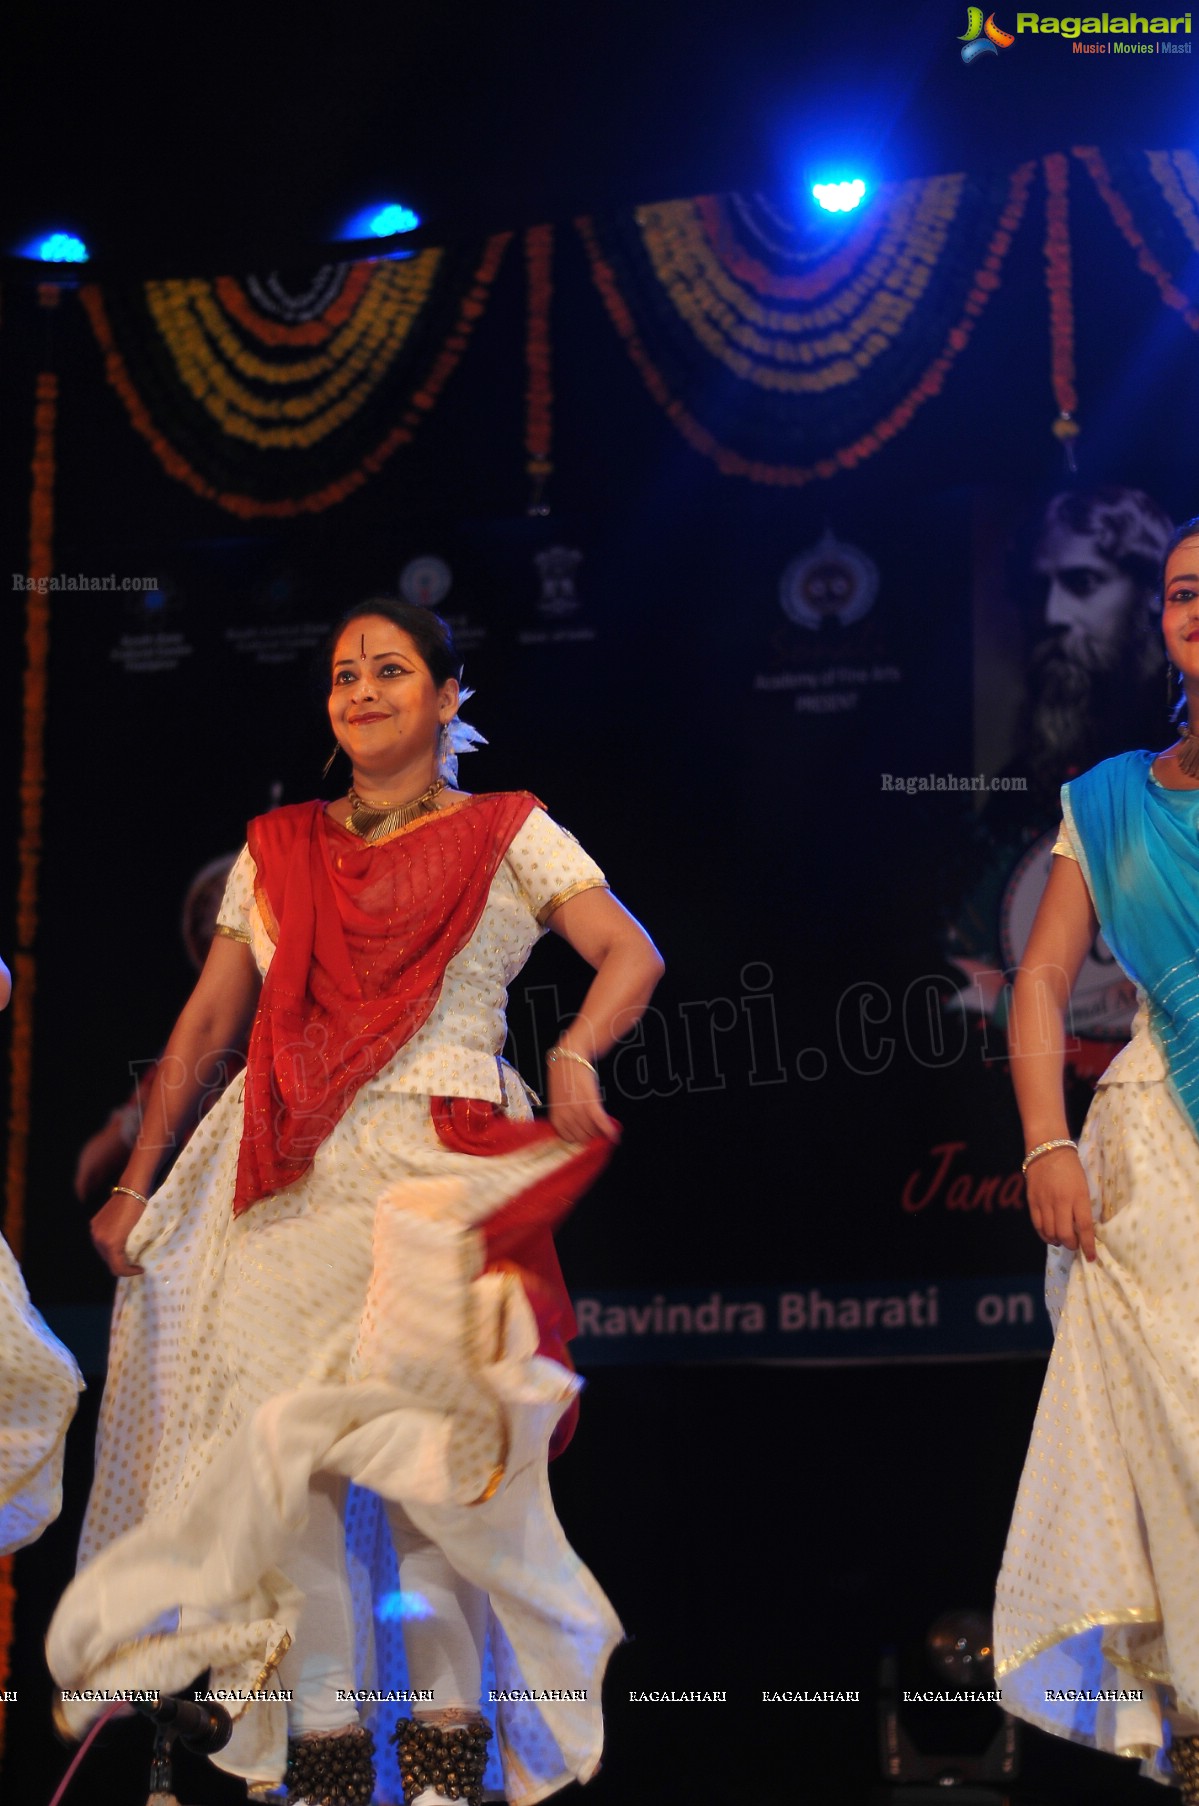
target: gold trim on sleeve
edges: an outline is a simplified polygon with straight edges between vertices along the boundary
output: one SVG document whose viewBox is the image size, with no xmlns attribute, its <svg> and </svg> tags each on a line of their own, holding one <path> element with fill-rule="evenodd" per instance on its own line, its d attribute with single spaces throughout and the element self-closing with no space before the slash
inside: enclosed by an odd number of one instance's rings
<svg viewBox="0 0 1199 1806">
<path fill-rule="evenodd" d="M 610 888 L 605 879 L 601 877 L 592 877 L 577 881 L 554 895 L 536 914 L 536 920 L 539 926 L 544 927 L 552 914 L 565 903 L 577 895 L 593 889 L 601 888 L 606 890 Z"/>
<path fill-rule="evenodd" d="M 215 934 L 229 938 L 247 945 L 251 943 L 251 937 L 247 930 L 240 929 L 218 922 L 215 927 Z"/>
</svg>

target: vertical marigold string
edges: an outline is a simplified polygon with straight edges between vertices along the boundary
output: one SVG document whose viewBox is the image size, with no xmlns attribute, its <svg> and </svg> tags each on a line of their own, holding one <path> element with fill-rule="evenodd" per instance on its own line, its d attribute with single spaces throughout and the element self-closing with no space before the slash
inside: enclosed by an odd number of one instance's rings
<svg viewBox="0 0 1199 1806">
<path fill-rule="evenodd" d="M 1076 474 L 1075 441 L 1078 435 L 1071 249 L 1069 230 L 1069 163 L 1066 156 L 1057 152 L 1043 158 L 1046 187 L 1046 233 L 1044 251 L 1049 302 L 1052 388 L 1058 411 L 1052 430 L 1062 445 L 1069 473 Z"/>
<path fill-rule="evenodd" d="M 47 581 L 53 574 L 54 489 L 58 378 L 49 370 L 36 377 L 23 688 L 16 944 L 13 950 L 13 994 L 11 1008 L 10 1073 L 4 1235 L 19 1260 L 23 1241 L 32 1081 L 33 1011 L 36 975 L 35 949 L 44 780 L 46 685 L 49 639 L 49 597 Z M 4 1746 L 5 1720 L 4 1691 L 9 1676 L 16 1596 L 12 1576 L 12 1556 L 0 1559 L 0 1756 Z M 51 284 L 38 289 L 42 307 L 57 306 L 60 291 Z"/>
<path fill-rule="evenodd" d="M 527 229 L 525 240 L 528 304 L 526 343 L 527 374 L 525 436 L 526 468 L 532 484 L 528 514 L 542 517 L 550 512 L 544 496 L 551 470 L 553 397 L 550 332 L 550 308 L 552 293 L 553 226 L 543 225 Z"/>
</svg>

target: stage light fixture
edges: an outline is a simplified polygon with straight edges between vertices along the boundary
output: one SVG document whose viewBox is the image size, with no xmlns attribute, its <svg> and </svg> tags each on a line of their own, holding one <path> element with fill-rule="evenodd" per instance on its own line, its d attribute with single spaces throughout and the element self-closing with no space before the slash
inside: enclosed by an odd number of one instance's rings
<svg viewBox="0 0 1199 1806">
<path fill-rule="evenodd" d="M 812 187 L 812 195 L 822 209 L 835 213 L 847 213 L 857 208 L 865 197 L 867 191 L 865 182 L 858 178 L 827 183 L 815 183 Z"/>
<path fill-rule="evenodd" d="M 83 241 L 73 234 L 61 231 L 56 231 L 28 246 L 24 254 L 43 262 L 62 263 L 81 263 L 89 260 L 89 253 Z"/>
<path fill-rule="evenodd" d="M 419 218 L 413 210 L 399 203 L 392 203 L 379 210 L 370 221 L 370 231 L 374 237 L 387 237 L 414 230 L 420 223 Z"/>
<path fill-rule="evenodd" d="M 399 202 L 376 203 L 355 214 L 347 223 L 340 236 L 347 240 L 362 240 L 372 238 L 387 238 L 415 230 L 421 223 L 419 215 L 411 208 Z"/>
</svg>

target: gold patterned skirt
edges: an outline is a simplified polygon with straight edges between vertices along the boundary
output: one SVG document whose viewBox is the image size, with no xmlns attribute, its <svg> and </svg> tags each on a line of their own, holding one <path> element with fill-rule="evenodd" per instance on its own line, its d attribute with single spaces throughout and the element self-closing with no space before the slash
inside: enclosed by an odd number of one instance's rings
<svg viewBox="0 0 1199 1806">
<path fill-rule="evenodd" d="M 996 1669 L 1005 1708 L 1051 1732 L 1142 1761 L 1144 1774 L 1166 1781 L 1163 1720 L 1172 1710 L 1199 1721 L 1199 1140 L 1161 1080 L 1100 1086 L 1079 1145 L 1096 1210 L 1098 1259 L 1093 1263 L 1062 1250 L 1050 1250 L 1046 1292 L 1056 1336 L 998 1582 L 994 1626 Z"/>
<path fill-rule="evenodd" d="M 6 1243 L 0 1237 L 0 1555 L 32 1543 L 60 1512 L 63 1444 L 83 1382 L 74 1358 L 49 1330 L 32 1305 L 16 1261 Z"/>
<path fill-rule="evenodd" d="M 300 1599 L 286 1572 L 288 1543 L 305 1516 L 312 1475 L 337 1474 L 353 1482 L 351 1521 L 364 1530 L 350 1564 L 357 1602 L 374 1532 L 362 1523 L 362 1501 L 393 1500 L 464 1576 L 492 1598 L 492 1660 L 500 1691 L 551 1690 L 553 1698 L 496 1713 L 507 1797 L 529 1803 L 595 1771 L 603 1742 L 599 1685 L 621 1628 L 597 1583 L 571 1551 L 554 1512 L 547 1481 L 547 1441 L 579 1384 L 560 1364 L 537 1355 L 538 1328 L 515 1274 L 483 1271 L 482 1221 L 571 1156 L 562 1142 L 494 1158 L 453 1153 L 437 1139 L 426 1098 L 368 1085 L 360 1091 L 302 1181 L 232 1217 L 243 1086 L 240 1077 L 203 1121 L 131 1236 L 127 1251 L 146 1271 L 120 1285 L 81 1570 L 57 1608 L 46 1646 L 56 1682 L 69 1690 L 184 1686 L 207 1667 L 212 1688 L 265 1689 L 297 1620 Z M 220 1763 L 256 1786 L 279 1782 L 285 1762 L 286 1705 L 268 1700 L 244 1706 Z M 364 1587 L 359 1686 L 394 1690 L 379 1589 L 386 1581 Z M 70 1700 L 61 1715 L 76 1735 L 101 1707 Z M 507 1107 L 529 1114 L 513 1079 Z"/>
</svg>

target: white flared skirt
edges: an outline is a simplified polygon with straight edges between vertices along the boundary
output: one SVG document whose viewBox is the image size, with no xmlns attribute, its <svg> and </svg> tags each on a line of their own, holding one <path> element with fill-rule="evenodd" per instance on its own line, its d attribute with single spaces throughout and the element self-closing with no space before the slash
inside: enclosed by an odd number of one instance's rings
<svg viewBox="0 0 1199 1806">
<path fill-rule="evenodd" d="M 1199 1141 L 1162 1081 L 1101 1085 L 1080 1141 L 1097 1221 L 1097 1261 L 1051 1249 L 1046 1294 L 1056 1334 L 998 1584 L 994 1630 L 997 1674 L 1005 1708 L 1059 1735 L 1141 1760 L 1145 1774 L 1166 1780 L 1164 1718 L 1173 1711 L 1199 1721 Z"/>
<path fill-rule="evenodd" d="M 60 1511 L 64 1439 L 84 1383 L 73 1357 L 51 1332 L 32 1305 L 16 1261 L 6 1243 L 0 1237 L 0 1556 L 32 1543 Z"/>
<path fill-rule="evenodd" d="M 127 1251 L 146 1271 L 119 1286 L 93 1490 L 78 1574 L 56 1611 L 46 1646 L 54 1679 L 70 1693 L 144 1687 L 178 1690 L 207 1668 L 210 1688 L 265 1690 L 297 1620 L 299 1594 L 286 1573 L 288 1544 L 306 1515 L 309 1481 L 319 1472 L 351 1480 L 351 1575 L 368 1621 L 359 1625 L 360 1686 L 396 1688 L 399 1632 L 384 1608 L 397 1587 L 390 1550 L 368 1510 L 373 1498 L 397 1502 L 464 1577 L 490 1594 L 497 1690 L 538 1695 L 496 1710 L 505 1789 L 513 1802 L 533 1802 L 596 1770 L 603 1741 L 599 1685 L 621 1627 L 597 1583 L 570 1549 L 554 1511 L 547 1480 L 547 1441 L 580 1384 L 565 1368 L 538 1355 L 535 1319 L 514 1274 L 483 1271 L 482 1222 L 571 1156 L 562 1142 L 493 1158 L 452 1153 L 437 1139 L 426 1098 L 370 1085 L 361 1090 L 302 1181 L 233 1217 L 231 1208 L 243 1103 L 240 1076 L 199 1127 L 131 1236 Z M 286 1760 L 286 1704 L 267 1700 L 237 1707 L 233 1741 L 217 1760 L 258 1787 L 279 1782 Z M 101 1708 L 95 1699 L 67 1699 L 61 1716 L 76 1734 Z M 507 1105 L 518 1116 L 529 1112 L 513 1076 Z"/>
</svg>

